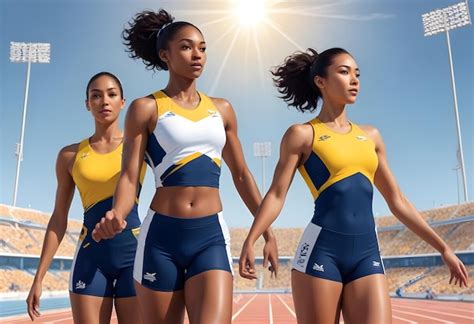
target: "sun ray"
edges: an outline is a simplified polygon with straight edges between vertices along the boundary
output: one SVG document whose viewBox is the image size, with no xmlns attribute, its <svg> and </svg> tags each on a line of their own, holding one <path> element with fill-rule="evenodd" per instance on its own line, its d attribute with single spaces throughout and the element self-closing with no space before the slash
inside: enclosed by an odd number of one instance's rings
<svg viewBox="0 0 474 324">
<path fill-rule="evenodd" d="M 255 25 L 253 29 L 252 27 L 252 33 L 255 49 L 257 54 L 257 58 L 258 70 L 262 87 L 264 86 L 264 82 L 263 67 L 260 48 L 258 41 L 258 37 L 256 27 L 255 29 Z"/>
<path fill-rule="evenodd" d="M 199 25 L 199 27 L 204 27 L 212 25 L 223 21 L 229 20 L 233 17 L 229 16 L 224 17 L 220 18 L 210 21 L 209 21 Z"/>
<path fill-rule="evenodd" d="M 277 32 L 283 37 L 296 47 L 298 50 L 303 51 L 304 51 L 303 47 L 298 44 L 293 40 L 285 33 L 278 28 L 270 19 L 265 19 L 264 22 L 266 24 Z"/>
<path fill-rule="evenodd" d="M 236 24 L 232 24 L 229 28 L 216 39 L 214 40 L 213 41 L 211 46 L 214 46 L 227 36 L 232 30 L 236 28 Z"/>
<path fill-rule="evenodd" d="M 235 44 L 237 38 L 240 32 L 240 28 L 236 28 L 234 36 L 229 47 L 228 48 L 223 60 L 222 61 L 219 68 L 218 72 L 212 85 L 210 89 L 210 91 L 208 91 L 209 95 L 213 95 L 216 88 L 219 82 L 221 75 L 232 50 Z"/>
<path fill-rule="evenodd" d="M 177 14 L 185 16 L 194 16 L 213 15 L 232 15 L 232 10 L 226 9 L 221 10 L 215 9 L 192 10 L 182 10 L 178 9 L 173 11 L 173 15 L 177 15 Z"/>
</svg>

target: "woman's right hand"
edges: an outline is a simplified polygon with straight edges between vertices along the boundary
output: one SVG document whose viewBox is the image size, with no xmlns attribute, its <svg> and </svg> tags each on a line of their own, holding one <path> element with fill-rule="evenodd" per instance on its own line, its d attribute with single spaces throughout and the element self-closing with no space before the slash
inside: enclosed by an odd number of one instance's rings
<svg viewBox="0 0 474 324">
<path fill-rule="evenodd" d="M 248 279 L 257 279 L 256 273 L 255 270 L 255 262 L 254 249 L 252 244 L 249 244 L 247 240 L 246 240 L 243 245 L 239 262 L 239 273 L 241 277 Z"/>
<path fill-rule="evenodd" d="M 27 305 L 27 309 L 29 316 L 33 322 L 37 317 L 41 315 L 39 311 L 40 303 L 40 297 L 42 293 L 42 284 L 39 282 L 34 281 L 29 293 L 29 294 L 26 300 Z"/>
</svg>

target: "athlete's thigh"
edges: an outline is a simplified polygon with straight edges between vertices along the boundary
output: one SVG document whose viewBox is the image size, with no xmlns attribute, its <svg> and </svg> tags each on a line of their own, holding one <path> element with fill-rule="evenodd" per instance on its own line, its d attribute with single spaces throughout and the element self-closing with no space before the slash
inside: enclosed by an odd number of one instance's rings
<svg viewBox="0 0 474 324">
<path fill-rule="evenodd" d="M 183 323 L 184 319 L 184 312 L 185 308 L 184 301 L 184 294 L 183 290 L 171 291 L 157 291 L 147 288 L 136 282 L 135 281 L 135 286 L 143 321 L 143 323 L 172 324 L 176 324 Z"/>
<path fill-rule="evenodd" d="M 391 305 L 388 291 L 388 287 L 385 275 L 381 274 L 373 274 L 355 280 L 345 285 L 342 298 L 342 311 L 345 322 L 350 324 L 379 323 L 391 323 L 392 318 L 391 311 Z"/>
<path fill-rule="evenodd" d="M 139 306 L 137 297 L 135 296 L 133 297 L 115 298 L 115 309 L 117 314 L 118 324 L 138 323 L 137 324 L 143 323 L 142 317 Z"/>
<path fill-rule="evenodd" d="M 110 323 L 110 321 L 113 305 L 113 299 L 110 297 L 103 297 L 84 295 L 74 293 L 70 291 L 71 309 L 72 307 L 73 319 L 75 324 L 106 324 Z"/>
<path fill-rule="evenodd" d="M 335 281 L 316 277 L 300 272 L 296 270 L 292 270 L 291 276 L 293 297 L 298 324 L 316 324 L 339 323 L 340 301 L 342 289 L 342 283 Z"/>
<path fill-rule="evenodd" d="M 233 279 L 231 272 L 222 270 L 209 270 L 196 275 L 188 279 L 185 284 L 185 298 L 190 324 L 230 324 L 232 315 Z"/>
</svg>

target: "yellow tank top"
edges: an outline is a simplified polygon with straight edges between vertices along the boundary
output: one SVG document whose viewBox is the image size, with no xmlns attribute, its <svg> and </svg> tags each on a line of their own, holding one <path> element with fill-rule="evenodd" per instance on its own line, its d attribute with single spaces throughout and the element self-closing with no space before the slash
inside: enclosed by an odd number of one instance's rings
<svg viewBox="0 0 474 324">
<path fill-rule="evenodd" d="M 341 134 L 333 131 L 317 118 L 309 122 L 313 128 L 314 134 L 311 154 L 305 163 L 298 168 L 315 199 L 327 188 L 334 185 L 342 180 L 359 173 L 366 177 L 373 186 L 374 177 L 378 164 L 378 160 L 375 148 L 375 143 L 355 124 L 351 122 L 351 130 L 345 134 Z"/>
<path fill-rule="evenodd" d="M 108 153 L 103 154 L 95 152 L 89 144 L 89 138 L 80 142 L 73 166 L 72 171 L 72 177 L 80 193 L 82 203 L 85 211 L 86 211 L 96 204 L 113 196 L 121 171 L 121 163 L 123 147 L 122 143 L 115 149 Z M 137 203 L 140 189 L 143 182 L 146 170 L 146 164 L 143 163 L 140 174 L 139 181 L 139 189 L 137 193 Z"/>
</svg>

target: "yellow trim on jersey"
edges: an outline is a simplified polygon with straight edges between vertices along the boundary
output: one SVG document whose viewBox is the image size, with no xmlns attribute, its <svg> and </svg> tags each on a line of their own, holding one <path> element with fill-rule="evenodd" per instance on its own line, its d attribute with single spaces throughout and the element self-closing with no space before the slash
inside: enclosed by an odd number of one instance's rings
<svg viewBox="0 0 474 324">
<path fill-rule="evenodd" d="M 213 159 L 214 163 L 220 167 L 221 167 L 221 160 L 218 158 L 213 158 L 212 161 Z"/>
<path fill-rule="evenodd" d="M 157 106 L 158 112 L 158 119 L 167 114 L 172 113 L 178 115 L 191 121 L 196 122 L 213 115 L 218 114 L 218 111 L 211 99 L 204 94 L 198 91 L 200 97 L 200 101 L 196 108 L 192 109 L 185 108 L 176 103 L 173 99 L 167 96 L 164 92 L 160 90 L 152 94 L 155 98 Z"/>
<path fill-rule="evenodd" d="M 108 153 L 101 154 L 94 151 L 89 143 L 89 138 L 80 142 L 79 146 L 72 169 L 72 175 L 74 182 L 80 193 L 82 203 L 85 211 L 88 210 L 98 203 L 113 196 L 121 171 L 121 161 L 122 157 L 123 143 L 119 144 L 116 149 Z M 140 171 L 139 182 L 142 185 L 146 170 L 146 166 L 144 162 Z"/>
<path fill-rule="evenodd" d="M 304 166 L 305 165 L 302 165 L 298 167 L 298 169 L 308 187 L 309 187 L 311 193 L 314 199 L 316 199 L 318 196 L 318 192 L 312 181 L 307 172 Z"/>
<path fill-rule="evenodd" d="M 355 124 L 351 123 L 351 130 L 344 134 L 338 133 L 332 130 L 317 118 L 315 118 L 308 123 L 313 127 L 314 135 L 311 154 L 314 154 L 326 168 L 329 175 L 325 182 L 321 184 L 319 188 L 316 188 L 315 180 L 310 177 L 307 169 L 309 166 L 307 161 L 298 168 L 315 199 L 327 188 L 336 183 L 355 174 L 360 173 L 366 177 L 373 185 L 374 181 L 374 176 L 378 166 L 378 158 L 375 149 L 375 144 L 369 136 L 359 127 Z M 312 174 L 326 170 L 310 170 Z"/>
<path fill-rule="evenodd" d="M 187 156 L 176 163 L 175 162 L 176 167 L 166 175 L 166 176 L 163 180 L 167 178 L 169 176 L 174 173 L 181 168 L 191 161 L 196 159 L 203 155 L 203 154 L 199 152 L 196 152 L 192 154 Z"/>
</svg>

